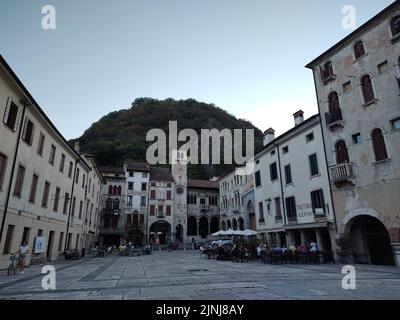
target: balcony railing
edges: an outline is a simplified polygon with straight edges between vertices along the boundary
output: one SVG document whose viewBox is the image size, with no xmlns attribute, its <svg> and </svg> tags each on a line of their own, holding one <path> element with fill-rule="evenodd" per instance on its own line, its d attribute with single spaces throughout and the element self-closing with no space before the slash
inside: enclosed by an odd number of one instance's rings
<svg viewBox="0 0 400 320">
<path fill-rule="evenodd" d="M 348 181 L 352 176 L 352 163 L 346 162 L 347 163 L 338 164 L 330 167 L 331 178 L 333 182 L 341 182 Z"/>
<path fill-rule="evenodd" d="M 205 211 L 209 210 L 209 205 L 205 204 L 201 204 L 200 203 L 199 208 L 201 211 Z"/>
<path fill-rule="evenodd" d="M 341 126 L 343 126 L 343 119 L 341 109 L 337 109 L 339 110 L 331 111 L 325 113 L 325 117 L 326 125 L 330 127 Z"/>
</svg>

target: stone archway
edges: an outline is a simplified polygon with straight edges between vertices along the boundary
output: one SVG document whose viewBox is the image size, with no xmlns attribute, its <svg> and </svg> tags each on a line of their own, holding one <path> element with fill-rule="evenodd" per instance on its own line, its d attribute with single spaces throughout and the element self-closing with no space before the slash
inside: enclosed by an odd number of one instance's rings
<svg viewBox="0 0 400 320">
<path fill-rule="evenodd" d="M 212 234 L 219 231 L 219 221 L 218 217 L 215 216 L 211 218 L 210 227 L 210 234 Z"/>
<path fill-rule="evenodd" d="M 227 220 L 227 224 L 226 228 L 229 229 L 233 228 L 231 226 L 231 221 L 229 220 Z"/>
<path fill-rule="evenodd" d="M 177 224 L 175 232 L 176 230 L 175 237 L 176 241 L 181 242 L 183 241 L 183 226 L 181 224 Z"/>
<path fill-rule="evenodd" d="M 208 236 L 209 232 L 209 227 L 208 218 L 204 216 L 199 219 L 199 234 L 202 238 L 206 238 Z"/>
<path fill-rule="evenodd" d="M 159 244 L 163 245 L 168 243 L 170 239 L 171 231 L 171 225 L 166 221 L 163 220 L 155 222 L 150 226 L 149 232 L 149 234 L 151 241 L 155 244 Z"/>
<path fill-rule="evenodd" d="M 239 217 L 238 222 L 238 226 L 239 230 L 244 231 L 244 219 L 241 217 Z"/>
<path fill-rule="evenodd" d="M 232 222 L 232 224 L 233 230 L 237 230 L 238 228 L 237 220 L 234 218 Z"/>
<path fill-rule="evenodd" d="M 226 225 L 225 221 L 222 221 L 222 225 L 221 223 L 222 227 L 221 225 L 222 229 L 223 230 L 225 231 L 226 229 Z"/>
<path fill-rule="evenodd" d="M 383 265 L 394 265 L 394 258 L 389 233 L 385 226 L 378 218 L 367 214 L 365 215 L 359 215 L 355 216 L 348 221 L 345 228 L 346 232 L 349 236 L 350 240 L 353 257 L 356 263 L 374 264 Z"/>
</svg>

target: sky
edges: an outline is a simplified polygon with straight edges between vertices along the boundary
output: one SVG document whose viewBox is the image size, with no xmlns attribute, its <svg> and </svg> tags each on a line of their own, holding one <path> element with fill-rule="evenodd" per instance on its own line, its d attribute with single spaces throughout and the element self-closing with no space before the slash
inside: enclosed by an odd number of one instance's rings
<svg viewBox="0 0 400 320">
<path fill-rule="evenodd" d="M 293 113 L 302 108 L 307 118 L 318 112 L 312 72 L 304 66 L 354 30 L 342 28 L 343 6 L 352 5 L 356 10 L 356 28 L 394 1 L 392 0 L 161 0 L 28 0 L 0 0 L 0 52 L 55 125 L 67 139 L 76 138 L 103 116 L 113 111 L 128 108 L 137 97 L 186 99 L 191 98 L 216 105 L 237 117 L 248 120 L 263 131 L 272 126 L 279 135 L 293 126 Z M 42 29 L 42 7 L 50 4 L 56 9 L 56 30 Z"/>
</svg>

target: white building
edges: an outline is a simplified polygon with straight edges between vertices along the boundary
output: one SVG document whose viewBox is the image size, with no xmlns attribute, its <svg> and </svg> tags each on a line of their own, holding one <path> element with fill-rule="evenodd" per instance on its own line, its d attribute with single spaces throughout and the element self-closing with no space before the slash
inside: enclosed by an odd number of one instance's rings
<svg viewBox="0 0 400 320">
<path fill-rule="evenodd" d="M 0 57 L 0 113 L 2 117 L 0 129 L 0 269 L 8 266 L 10 253 L 16 252 L 23 241 L 27 242 L 31 249 L 31 253 L 26 260 L 26 264 L 55 260 L 68 248 L 83 249 L 93 245 L 96 236 L 98 214 L 100 205 L 99 196 L 103 179 L 92 156 L 79 154 L 79 150 L 74 150 L 62 136 L 1 56 Z"/>
<path fill-rule="evenodd" d="M 400 113 L 400 2 L 396 1 L 306 66 L 313 71 L 320 115 L 322 120 L 323 135 L 330 174 L 332 193 L 341 241 L 350 242 L 354 262 L 380 264 L 400 264 Z"/>
<path fill-rule="evenodd" d="M 265 133 L 264 148 L 255 155 L 254 184 L 254 192 L 255 210 L 257 230 L 263 240 L 271 246 L 279 245 L 304 244 L 308 245 L 312 240 L 317 242 L 319 250 L 332 251 L 332 239 L 335 235 L 335 220 L 330 193 L 328 176 L 322 138 L 319 115 L 315 115 L 304 121 L 303 111 L 294 113 L 295 127 L 276 138 L 272 129 L 268 129 Z"/>
</svg>

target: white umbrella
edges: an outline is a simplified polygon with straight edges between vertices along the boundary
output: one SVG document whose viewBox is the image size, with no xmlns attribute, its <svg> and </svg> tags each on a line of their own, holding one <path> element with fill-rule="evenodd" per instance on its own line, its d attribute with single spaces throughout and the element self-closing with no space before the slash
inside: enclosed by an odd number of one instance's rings
<svg viewBox="0 0 400 320">
<path fill-rule="evenodd" d="M 249 229 L 247 229 L 243 231 L 242 230 L 242 234 L 245 236 L 252 236 L 257 235 L 257 232 L 253 230 Z"/>
<path fill-rule="evenodd" d="M 212 234 L 212 236 L 223 236 L 224 235 L 223 232 L 225 231 L 221 230 L 219 231 L 218 231 Z"/>
<path fill-rule="evenodd" d="M 225 231 L 223 231 L 222 230 L 221 235 L 229 236 L 234 235 L 236 235 L 236 231 L 232 230 L 233 229 L 229 229 Z"/>
</svg>

